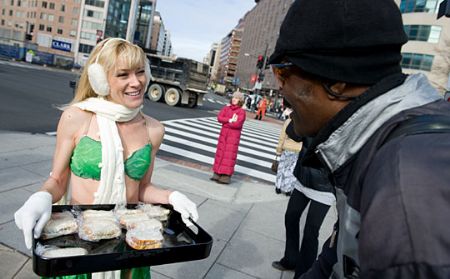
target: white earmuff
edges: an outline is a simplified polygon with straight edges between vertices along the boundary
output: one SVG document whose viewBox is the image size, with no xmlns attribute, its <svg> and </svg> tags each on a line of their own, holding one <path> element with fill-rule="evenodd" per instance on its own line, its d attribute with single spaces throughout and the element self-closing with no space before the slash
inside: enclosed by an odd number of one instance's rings
<svg viewBox="0 0 450 279">
<path fill-rule="evenodd" d="M 102 96 L 107 96 L 109 93 L 109 86 L 106 74 L 102 66 L 98 63 L 92 63 L 88 68 L 88 76 L 89 82 L 93 90 L 97 95 Z"/>
<path fill-rule="evenodd" d="M 118 40 L 127 42 L 126 40 L 119 38 L 112 38 L 105 42 L 98 53 L 94 63 L 88 66 L 87 73 L 89 82 L 93 90 L 97 95 L 101 96 L 105 96 L 109 95 L 110 88 L 108 82 L 106 73 L 102 65 L 97 62 L 102 52 L 109 43 L 113 41 Z"/>
</svg>

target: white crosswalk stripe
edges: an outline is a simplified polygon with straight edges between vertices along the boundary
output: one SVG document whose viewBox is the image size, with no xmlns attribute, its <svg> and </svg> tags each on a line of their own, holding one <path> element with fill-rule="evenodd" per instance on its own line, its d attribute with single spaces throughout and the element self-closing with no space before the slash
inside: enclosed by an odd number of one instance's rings
<svg viewBox="0 0 450 279">
<path fill-rule="evenodd" d="M 166 132 L 163 143 L 160 148 L 162 155 L 166 152 L 170 155 L 186 158 L 213 166 L 218 137 L 220 132 L 221 126 L 215 117 L 207 117 L 205 118 L 197 118 L 163 121 Z M 273 183 L 275 180 L 275 176 L 270 169 L 272 161 L 275 156 L 275 149 L 277 144 L 281 126 L 272 125 L 256 120 L 249 119 L 245 121 L 240 142 L 235 172 L 247 175 Z"/>
</svg>

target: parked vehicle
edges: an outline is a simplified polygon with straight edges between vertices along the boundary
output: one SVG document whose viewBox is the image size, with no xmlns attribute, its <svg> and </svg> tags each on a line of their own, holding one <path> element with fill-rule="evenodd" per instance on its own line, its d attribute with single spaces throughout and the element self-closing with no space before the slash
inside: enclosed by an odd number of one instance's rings
<svg viewBox="0 0 450 279">
<path fill-rule="evenodd" d="M 150 85 L 147 91 L 147 97 L 153 101 L 163 101 L 170 106 L 174 106 L 182 104 L 192 108 L 203 104 L 203 96 L 206 94 L 209 65 L 185 58 L 174 58 L 152 54 L 146 54 L 150 62 L 152 77 Z"/>
<path fill-rule="evenodd" d="M 216 84 L 214 89 L 214 93 L 219 95 L 224 96 L 225 94 L 226 86 L 221 84 Z"/>
</svg>

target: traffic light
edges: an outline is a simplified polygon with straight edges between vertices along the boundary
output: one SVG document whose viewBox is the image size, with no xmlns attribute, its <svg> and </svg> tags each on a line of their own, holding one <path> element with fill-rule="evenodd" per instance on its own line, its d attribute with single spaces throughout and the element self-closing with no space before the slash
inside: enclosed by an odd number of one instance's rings
<svg viewBox="0 0 450 279">
<path fill-rule="evenodd" d="M 258 57 L 257 63 L 257 67 L 258 69 L 262 69 L 264 65 L 264 56 L 260 55 Z"/>
<path fill-rule="evenodd" d="M 258 81 L 261 82 L 263 81 L 265 76 L 264 74 L 265 73 L 261 71 L 258 76 Z"/>
</svg>

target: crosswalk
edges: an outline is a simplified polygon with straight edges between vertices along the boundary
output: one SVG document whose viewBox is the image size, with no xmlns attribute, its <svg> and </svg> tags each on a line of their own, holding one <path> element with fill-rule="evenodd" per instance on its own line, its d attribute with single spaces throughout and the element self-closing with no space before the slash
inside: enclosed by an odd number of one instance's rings
<svg viewBox="0 0 450 279">
<path fill-rule="evenodd" d="M 180 119 L 167 121 L 163 121 L 166 133 L 160 149 L 162 153 L 166 152 L 176 156 L 185 158 L 213 166 L 217 142 L 221 127 L 215 116 L 202 118 Z M 273 183 L 275 180 L 275 175 L 271 172 L 270 168 L 275 155 L 275 151 L 281 127 L 271 125 L 263 122 L 250 119 L 245 121 L 240 142 L 235 172 L 247 175 Z"/>
<path fill-rule="evenodd" d="M 229 103 L 230 102 L 224 102 L 220 100 L 213 99 L 213 98 L 206 97 L 205 96 L 204 101 L 207 101 L 211 103 L 217 103 L 221 105 L 225 105 Z"/>
</svg>

